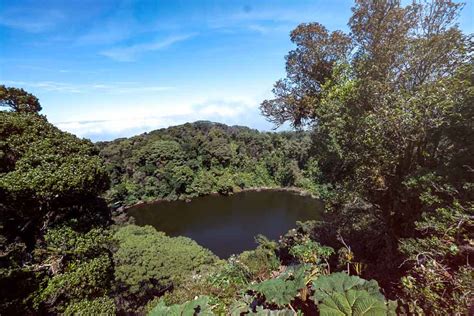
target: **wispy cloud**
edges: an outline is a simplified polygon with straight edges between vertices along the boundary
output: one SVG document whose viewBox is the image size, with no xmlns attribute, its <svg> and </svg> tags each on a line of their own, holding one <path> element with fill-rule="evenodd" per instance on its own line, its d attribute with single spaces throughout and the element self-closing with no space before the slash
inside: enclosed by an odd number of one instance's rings
<svg viewBox="0 0 474 316">
<path fill-rule="evenodd" d="M 65 17 L 63 13 L 57 10 L 47 10 L 35 9 L 35 10 L 24 8 L 15 8 L 6 10 L 0 15 L 0 25 L 20 30 L 31 33 L 39 33 L 50 30 L 56 26 L 60 21 L 64 20 Z"/>
<path fill-rule="evenodd" d="M 100 54 L 102 55 L 118 61 L 123 61 L 127 62 L 136 60 L 136 59 L 140 54 L 151 51 L 156 51 L 164 49 L 174 44 L 179 42 L 184 41 L 196 35 L 194 34 L 189 34 L 185 35 L 172 36 L 161 40 L 146 43 L 137 44 L 126 47 L 120 47 L 107 50 L 101 52 Z"/>
<path fill-rule="evenodd" d="M 108 70 L 103 68 L 101 69 L 86 69 L 88 70 L 81 69 L 77 69 L 57 68 L 40 66 L 24 64 L 19 64 L 14 66 L 17 68 L 22 69 L 26 69 L 30 71 L 36 71 L 44 73 L 45 72 L 51 73 L 74 74 L 96 74 L 103 73 L 107 71 Z M 0 60 L 1 64 L 2 60 Z M 17 62 L 19 61 L 14 61 Z"/>
<path fill-rule="evenodd" d="M 104 83 L 80 84 L 66 83 L 50 81 L 27 82 L 23 81 L 4 81 L 4 84 L 29 88 L 35 88 L 47 91 L 51 91 L 67 93 L 88 93 L 92 91 L 113 94 L 139 93 L 150 92 L 157 92 L 173 90 L 176 88 L 168 86 L 149 86 L 136 82 L 126 82 Z"/>
<path fill-rule="evenodd" d="M 285 6 L 277 5 L 270 1 L 266 3 L 262 1 L 261 3 L 256 2 L 252 5 L 245 6 L 240 10 L 215 15 L 209 18 L 206 22 L 210 28 L 227 32 L 231 30 L 246 30 L 256 32 L 265 35 L 273 33 L 286 33 L 299 24 L 305 22 L 320 21 L 325 23 L 331 28 L 336 25 L 345 25 L 347 18 L 345 15 L 334 15 L 334 13 L 327 9 L 329 2 L 319 1 L 302 2 L 289 6 Z M 332 0 L 333 3 L 339 2 L 341 7 L 350 8 L 351 2 L 347 0 Z"/>
</svg>

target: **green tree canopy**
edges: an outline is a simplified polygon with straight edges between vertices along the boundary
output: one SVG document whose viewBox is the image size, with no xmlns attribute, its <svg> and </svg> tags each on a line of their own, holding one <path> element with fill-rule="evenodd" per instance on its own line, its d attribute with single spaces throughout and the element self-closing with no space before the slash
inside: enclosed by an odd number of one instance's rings
<svg viewBox="0 0 474 316">
<path fill-rule="evenodd" d="M 73 211 L 85 215 L 89 212 L 98 214 L 101 208 L 96 205 L 92 207 L 85 207 L 89 204 L 96 203 L 96 197 L 108 188 L 108 177 L 96 150 L 92 143 L 87 140 L 82 140 L 70 134 L 61 131 L 46 121 L 44 117 L 28 113 L 0 112 L 0 206 L 2 226 L 2 232 L 12 238 L 19 235 L 27 235 L 45 229 L 56 220 L 63 218 Z"/>
<path fill-rule="evenodd" d="M 6 107 L 15 112 L 28 113 L 36 113 L 40 112 L 42 108 L 39 102 L 38 98 L 31 94 L 20 88 L 11 87 L 7 87 L 4 85 L 0 85 L 0 107 Z"/>
<path fill-rule="evenodd" d="M 454 230 L 456 247 L 462 247 L 472 243 L 472 235 L 461 234 L 472 222 L 472 185 L 474 181 L 473 114 L 473 81 L 474 71 L 472 34 L 463 34 L 455 22 L 463 5 L 449 0 L 423 2 L 418 0 L 404 7 L 400 1 L 380 1 L 358 0 L 352 10 L 353 14 L 349 21 L 350 34 L 336 32 L 329 34 L 321 25 L 314 23 L 299 25 L 290 36 L 297 47 L 287 55 L 287 77 L 275 84 L 273 99 L 264 101 L 261 106 L 262 113 L 278 125 L 288 121 L 295 126 L 311 125 L 313 130 L 314 159 L 322 173 L 322 179 L 335 186 L 340 194 L 332 202 L 334 212 L 331 216 L 331 222 L 354 245 L 356 252 L 362 254 L 371 266 L 370 271 L 380 279 L 395 277 L 411 266 L 398 251 L 401 238 L 436 237 L 441 226 L 445 237 Z M 428 294 L 411 297 L 429 311 L 436 310 L 439 302 L 446 302 L 445 308 L 462 305 L 456 293 L 443 290 L 445 281 L 441 269 L 430 276 L 420 272 L 425 261 L 415 260 L 416 276 L 421 283 L 437 284 L 423 291 Z M 433 245 L 429 254 L 423 252 L 423 247 L 410 243 L 410 258 L 435 258 L 436 263 L 448 267 L 453 281 L 468 259 L 469 253 L 439 254 Z M 449 221 L 435 223 L 425 220 L 443 210 L 453 213 Z M 442 249 L 443 242 L 431 240 Z M 459 226 L 454 228 L 454 218 L 458 219 Z M 454 217 L 454 209 L 461 214 Z M 443 299 L 435 299 L 443 292 Z M 436 228 L 420 229 L 427 226 Z"/>
</svg>

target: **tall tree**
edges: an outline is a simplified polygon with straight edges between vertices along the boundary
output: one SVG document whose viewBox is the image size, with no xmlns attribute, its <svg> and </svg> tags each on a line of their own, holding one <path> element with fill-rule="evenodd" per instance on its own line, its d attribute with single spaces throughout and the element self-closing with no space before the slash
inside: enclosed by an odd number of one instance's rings
<svg viewBox="0 0 474 316">
<path fill-rule="evenodd" d="M 459 203 L 465 215 L 472 205 L 467 193 L 473 180 L 473 148 L 452 134 L 459 122 L 472 121 L 472 83 L 473 61 L 472 35 L 464 35 L 455 23 L 462 5 L 449 0 L 427 2 L 415 1 L 407 6 L 401 6 L 400 1 L 383 1 L 357 0 L 353 10 L 353 14 L 349 22 L 350 34 L 336 33 L 339 40 L 328 41 L 323 28 L 317 24 L 303 24 L 292 31 L 292 39 L 297 48 L 287 55 L 287 77 L 275 83 L 275 98 L 262 103 L 261 110 L 270 120 L 278 124 L 288 121 L 295 126 L 312 125 L 315 154 L 326 180 L 335 184 L 340 188 L 342 204 L 359 197 L 370 203 L 371 208 L 349 213 L 347 206 L 339 216 L 340 230 L 349 227 L 351 232 L 362 231 L 366 241 L 361 246 L 370 262 L 376 265 L 381 275 L 389 271 L 396 272 L 402 256 L 398 254 L 398 242 L 400 238 L 416 236 L 420 232 L 414 228 L 425 214 L 436 212 L 439 207 Z M 460 149 L 470 159 L 454 162 Z M 472 135 L 472 126 L 463 125 L 465 135 Z M 437 203 L 428 203 L 427 196 L 436 196 Z M 455 181 L 445 175 L 452 172 L 458 175 Z M 458 246 L 469 241 L 466 237 L 458 240 Z"/>
<path fill-rule="evenodd" d="M 28 113 L 36 113 L 41 112 L 42 108 L 37 97 L 31 94 L 20 88 L 11 87 L 7 87 L 4 85 L 0 85 L 0 107 L 6 107 L 15 112 Z"/>
</svg>

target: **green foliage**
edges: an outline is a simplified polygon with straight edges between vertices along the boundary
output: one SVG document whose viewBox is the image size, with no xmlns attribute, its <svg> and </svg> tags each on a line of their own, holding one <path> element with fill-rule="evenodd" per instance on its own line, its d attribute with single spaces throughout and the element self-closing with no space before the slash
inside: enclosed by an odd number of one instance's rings
<svg viewBox="0 0 474 316">
<path fill-rule="evenodd" d="M 472 291 L 466 288 L 460 271 L 473 270 L 468 262 L 471 251 L 458 251 L 472 246 L 472 235 L 466 232 L 472 227 L 467 218 L 472 217 L 473 156 L 474 78 L 472 35 L 462 33 L 456 20 L 463 5 L 452 1 L 418 2 L 405 6 L 399 1 L 374 1 L 362 0 L 355 3 L 349 23 L 350 32 L 329 31 L 319 23 L 300 24 L 290 35 L 296 46 L 288 55 L 286 61 L 287 76 L 274 84 L 274 98 L 263 102 L 261 106 L 262 113 L 278 125 L 288 122 L 295 126 L 312 126 L 312 157 L 303 173 L 306 177 L 329 183 L 334 189 L 328 205 L 329 211 L 314 234 L 323 238 L 324 243 L 333 246 L 338 244 L 337 236 L 341 234 L 366 267 L 367 273 L 379 280 L 392 295 L 402 296 L 429 314 L 467 314 L 467 297 Z M 408 274 L 401 285 L 402 293 L 395 285 L 403 274 Z"/>
<path fill-rule="evenodd" d="M 37 250 L 37 258 L 44 257 L 43 262 L 50 267 L 53 277 L 44 279 L 44 286 L 35 294 L 34 301 L 36 308 L 58 311 L 63 311 L 66 305 L 68 309 L 85 308 L 96 308 L 100 301 L 90 301 L 99 296 L 109 294 L 113 278 L 113 266 L 109 250 L 112 245 L 111 235 L 109 231 L 99 228 L 92 229 L 84 233 L 75 230 L 70 226 L 59 226 L 48 230 L 44 237 L 47 247 L 43 250 Z"/>
<path fill-rule="evenodd" d="M 49 279 L 45 288 L 41 290 L 35 300 L 36 306 L 45 305 L 49 306 L 56 310 L 61 311 L 68 302 L 74 302 L 79 301 L 85 298 L 93 298 L 98 296 L 102 296 L 107 292 L 110 287 L 112 262 L 106 254 L 87 261 L 79 262 L 73 262 L 69 264 L 64 273 L 56 275 Z"/>
<path fill-rule="evenodd" d="M 241 262 L 242 253 L 239 257 L 234 256 L 228 259 L 226 263 L 214 265 L 210 274 L 195 275 L 171 293 L 149 303 L 149 310 L 159 305 L 155 310 L 163 313 L 170 312 L 168 305 L 179 304 L 180 310 L 189 303 L 193 305 L 192 299 L 196 293 L 209 296 L 209 305 L 213 306 L 213 311 L 217 314 L 224 314 L 239 315 L 243 314 L 256 315 L 294 315 L 294 309 L 298 314 L 307 313 L 316 313 L 318 308 L 323 315 L 379 315 L 394 314 L 397 306 L 395 302 L 387 302 L 382 294 L 376 281 L 367 281 L 358 277 L 340 273 L 316 277 L 313 273 L 315 264 L 310 263 L 305 265 L 286 267 L 276 266 L 271 274 L 266 274 L 261 282 L 254 283 L 258 278 L 251 274 L 247 266 Z M 258 238 L 261 248 L 274 249 L 277 245 L 260 235 Z M 225 293 L 224 289 L 231 289 L 232 293 Z"/>
<path fill-rule="evenodd" d="M 212 193 L 215 187 L 216 187 L 217 181 L 213 173 L 208 171 L 203 170 L 199 170 L 189 188 L 187 193 L 191 195 L 206 195 Z"/>
<path fill-rule="evenodd" d="M 300 262 L 305 263 L 321 264 L 322 260 L 326 260 L 334 253 L 334 249 L 330 247 L 322 246 L 318 243 L 309 239 L 305 239 L 303 242 L 295 245 L 290 249 L 289 253 L 298 259 Z"/>
<path fill-rule="evenodd" d="M 20 88 L 8 87 L 4 85 L 0 85 L 0 107 L 7 107 L 11 110 L 15 112 L 26 113 L 36 113 L 40 112 L 42 108 L 40 104 L 38 99 L 33 95 Z"/>
<path fill-rule="evenodd" d="M 43 117 L 34 115 L 2 112 L 0 116 L 0 134 L 4 140 L 2 150 L 4 157 L 8 157 L 6 164 L 7 170 L 3 170 L 0 179 L 0 187 L 11 194 L 20 194 L 25 191 L 39 199 L 55 200 L 72 194 L 95 194 L 103 192 L 107 187 L 107 176 L 93 145 L 88 141 L 79 139 L 72 135 L 61 131 L 47 122 Z"/>
<path fill-rule="evenodd" d="M 318 307 L 321 315 L 387 315 L 389 308 L 394 312 L 394 308 L 393 304 L 388 304 L 385 300 L 384 296 L 380 293 L 379 287 L 376 281 L 367 281 L 356 276 L 350 276 L 345 273 L 339 272 L 324 276 L 319 276 L 312 284 L 314 291 L 313 300 L 318 303 Z"/>
<path fill-rule="evenodd" d="M 250 289 L 259 293 L 264 296 L 266 301 L 269 303 L 274 303 L 281 307 L 289 304 L 295 298 L 298 293 L 305 285 L 305 273 L 307 269 L 305 266 L 301 266 L 292 273 L 287 273 L 280 276 L 278 278 L 266 280 L 258 284 L 250 286 Z"/>
<path fill-rule="evenodd" d="M 44 237 L 48 247 L 48 250 L 54 253 L 64 255 L 79 257 L 92 257 L 100 254 L 108 250 L 112 241 L 110 232 L 100 228 L 95 228 L 85 233 L 80 233 L 74 230 L 69 226 L 60 226 L 60 227 L 49 229 Z"/>
<path fill-rule="evenodd" d="M 200 296 L 194 300 L 178 305 L 166 306 L 164 302 L 160 301 L 157 306 L 152 309 L 147 315 L 152 316 L 165 316 L 172 315 L 170 316 L 199 315 L 204 315 L 202 316 L 210 315 L 214 315 L 211 310 L 209 303 L 209 297 L 205 296 Z"/>
<path fill-rule="evenodd" d="M 253 279 L 261 279 L 267 277 L 272 271 L 277 269 L 280 263 L 274 251 L 266 249 L 262 247 L 258 247 L 257 249 L 249 251 L 245 251 L 239 255 L 239 259 L 242 264 L 247 267 L 250 274 Z"/>
<path fill-rule="evenodd" d="M 245 270 L 248 271 L 249 275 L 252 280 L 259 280 L 267 278 L 270 274 L 270 273 L 278 268 L 280 263 L 278 257 L 276 256 L 277 244 L 276 242 L 268 240 L 265 236 L 261 235 L 257 235 L 255 239 L 259 246 L 255 250 L 247 251 L 242 252 L 238 257 L 238 262 L 245 267 Z"/>
<path fill-rule="evenodd" d="M 245 286 L 249 284 L 250 279 L 252 278 L 252 274 L 250 270 L 246 265 L 241 262 L 239 258 L 234 255 L 232 255 L 223 266 L 209 276 L 209 282 L 213 285 L 219 287 L 227 287 L 231 285 Z"/>
<path fill-rule="evenodd" d="M 97 299 L 89 300 L 82 300 L 76 303 L 71 303 L 73 304 L 68 305 L 64 312 L 64 315 L 98 315 L 111 316 L 116 315 L 116 308 L 113 300 L 107 297 L 102 297 Z"/>
<path fill-rule="evenodd" d="M 93 143 L 60 131 L 37 113 L 42 109 L 37 98 L 23 90 L 0 86 L 0 106 L 10 109 L 0 113 L 0 307 L 5 314 L 88 314 L 141 313 L 150 299 L 151 315 L 187 315 L 220 313 L 268 315 L 287 315 L 294 310 L 327 315 L 394 315 L 398 302 L 387 302 L 376 282 L 341 273 L 328 274 L 333 249 L 339 248 L 345 263 L 352 263 L 355 252 L 366 276 L 376 277 L 389 295 L 400 298 L 399 313 L 467 314 L 472 304 L 473 203 L 474 111 L 474 72 L 471 35 L 464 35 L 455 22 L 462 5 L 448 0 L 419 2 L 403 7 L 400 1 L 359 1 L 355 3 L 349 23 L 350 33 L 330 32 L 319 23 L 303 23 L 290 33 L 296 48 L 287 54 L 286 78 L 275 83 L 275 98 L 262 102 L 262 113 L 277 125 L 288 122 L 297 127 L 311 126 L 312 132 L 261 133 L 247 128 L 200 122 L 159 130 L 131 138 L 98 144 L 105 167 Z M 174 200 L 215 193 L 230 194 L 236 190 L 255 187 L 296 186 L 328 198 L 326 212 L 320 222 L 302 223 L 282 237 L 278 244 L 259 237 L 259 247 L 223 262 L 188 238 L 170 238 L 150 227 L 125 226 L 115 229 L 116 250 L 106 228 L 110 215 L 99 196 L 109 187 L 109 176 L 113 187 L 106 193 L 111 203 L 126 205 L 158 199 Z M 299 262 L 306 265 L 295 270 L 289 267 Z M 113 293 L 118 311 L 110 297 Z M 197 294 L 207 295 L 191 300 Z"/>
<path fill-rule="evenodd" d="M 128 139 L 121 139 L 111 142 L 99 143 L 101 154 L 106 160 L 106 166 L 112 180 L 112 188 L 107 194 L 111 202 L 128 205 L 141 201 L 150 201 L 159 199 L 176 200 L 214 193 L 229 194 L 240 189 L 262 187 L 291 186 L 305 186 L 312 189 L 314 193 L 318 193 L 316 187 L 308 185 L 304 173 L 306 153 L 309 149 L 310 139 L 306 133 L 262 133 L 242 127 L 230 127 L 222 124 L 206 122 L 195 122 L 151 132 Z M 303 150 L 302 154 L 297 152 Z"/>
<path fill-rule="evenodd" d="M 21 268 L 16 265 L 7 265 L 4 267 L 0 268 L 0 309 L 4 314 L 13 315 L 20 312 L 24 313 L 31 312 L 30 305 L 31 297 L 36 289 L 40 286 L 41 280 L 35 272 L 28 269 Z"/>
<path fill-rule="evenodd" d="M 51 225 L 56 217 L 67 217 L 82 207 L 81 217 L 97 218 L 92 221 L 99 221 L 98 217 L 107 217 L 108 210 L 98 206 L 96 196 L 102 193 L 108 187 L 108 177 L 96 150 L 90 141 L 81 140 L 70 134 L 61 131 L 49 123 L 42 116 L 9 112 L 0 112 L 0 161 L 0 193 L 2 197 L 0 211 L 2 212 L 0 230 L 11 238 L 18 236 L 28 239 L 37 234 L 40 228 L 44 229 Z M 16 227 L 23 227 L 27 223 L 23 231 Z"/>
<path fill-rule="evenodd" d="M 295 314 L 295 312 L 289 309 L 272 310 L 268 309 L 264 309 L 264 308 L 259 306 L 259 307 L 256 308 L 256 312 L 255 313 L 253 312 L 249 313 L 249 315 L 266 316 L 294 316 Z M 303 315 L 300 313 L 296 314 L 299 315 Z"/>
<path fill-rule="evenodd" d="M 2 257 L 0 272 L 0 281 L 2 289 L 0 304 L 8 313 L 13 309 L 18 313 L 30 314 L 39 312 L 33 310 L 33 302 L 41 313 L 51 313 L 63 309 L 67 303 L 98 294 L 102 295 L 110 289 L 110 262 L 108 255 L 108 238 L 100 229 L 90 230 L 94 227 L 104 226 L 110 218 L 110 211 L 98 196 L 108 188 L 108 176 L 96 149 L 92 143 L 61 131 L 49 123 L 46 118 L 37 114 L 40 109 L 37 99 L 23 91 L 10 89 L 8 99 L 0 102 L 12 107 L 13 112 L 0 112 L 0 250 Z M 66 222 L 72 227 L 64 227 Z"/>
<path fill-rule="evenodd" d="M 262 280 L 268 278 L 271 272 L 275 270 L 279 267 L 279 261 L 275 253 L 275 249 L 269 249 L 262 245 L 254 250 L 245 251 L 237 256 L 233 255 L 221 266 L 208 277 L 209 283 L 217 287 L 228 287 L 232 285 L 236 285 L 242 288 L 246 286 L 253 280 Z"/>
<path fill-rule="evenodd" d="M 416 224 L 416 228 L 423 234 L 418 238 L 403 239 L 400 246 L 401 251 L 409 257 L 405 264 L 411 268 L 401 281 L 401 287 L 407 298 L 406 310 L 412 312 L 422 310 L 443 311 L 447 311 L 451 314 L 460 314 L 469 308 L 469 297 L 473 295 L 472 279 L 474 275 L 474 269 L 470 265 L 463 262 L 466 255 L 471 251 L 473 237 L 474 222 L 469 214 L 465 213 L 461 204 L 455 201 L 451 207 L 438 208 L 433 214 L 427 213 Z"/>
<path fill-rule="evenodd" d="M 226 261 L 219 261 L 212 265 L 204 266 L 197 271 L 191 274 L 181 283 L 174 287 L 172 291 L 167 292 L 162 296 L 151 301 L 147 304 L 146 311 L 150 311 L 160 300 L 164 301 L 166 305 L 181 304 L 194 299 L 197 294 L 211 297 L 210 303 L 213 307 L 213 312 L 218 315 L 225 314 L 230 306 L 237 298 L 240 292 L 247 287 L 248 281 L 248 276 L 242 265 L 231 258 Z"/>
<path fill-rule="evenodd" d="M 359 316 L 366 315 L 387 315 L 387 308 L 384 301 L 376 298 L 371 295 L 366 291 L 354 290 L 348 290 L 343 293 L 333 292 L 323 299 L 319 305 L 320 315 L 328 316 L 331 315 L 342 315 L 340 316 L 349 315 Z"/>
<path fill-rule="evenodd" d="M 315 280 L 314 280 L 312 285 L 315 292 L 314 296 L 315 300 L 320 300 L 330 293 L 335 292 L 345 292 L 351 290 L 362 290 L 366 291 L 370 294 L 378 298 L 383 299 L 383 296 L 380 292 L 378 284 L 375 280 L 368 281 L 361 278 L 357 276 L 350 276 L 346 273 L 342 272 L 338 272 L 325 276 L 320 276 Z"/>
<path fill-rule="evenodd" d="M 216 257 L 208 250 L 200 246 L 189 238 L 181 237 L 171 238 L 149 226 L 143 227 L 129 225 L 118 229 L 114 236 L 118 243 L 118 248 L 114 255 L 115 271 L 115 277 L 116 281 L 128 287 L 127 292 L 138 295 L 144 283 L 146 287 L 166 287 L 172 284 L 176 285 L 181 282 L 194 271 L 204 265 L 211 264 L 216 261 Z"/>
<path fill-rule="evenodd" d="M 255 312 L 253 312 L 246 302 L 238 301 L 230 307 L 230 316 L 239 316 L 243 314 L 248 315 L 272 316 L 293 316 L 296 314 L 292 310 L 288 309 L 282 309 L 276 310 L 266 309 L 261 306 L 257 307 Z"/>
<path fill-rule="evenodd" d="M 228 194 L 233 192 L 236 185 L 235 186 L 233 175 L 227 170 L 218 175 L 218 177 L 216 187 L 217 192 L 223 194 Z"/>
</svg>

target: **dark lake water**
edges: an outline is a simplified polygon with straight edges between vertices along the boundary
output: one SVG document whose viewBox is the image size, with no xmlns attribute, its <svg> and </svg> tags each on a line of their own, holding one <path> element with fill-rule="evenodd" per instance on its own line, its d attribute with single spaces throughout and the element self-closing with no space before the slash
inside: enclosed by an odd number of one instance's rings
<svg viewBox="0 0 474 316">
<path fill-rule="evenodd" d="M 226 258 L 232 254 L 255 248 L 254 236 L 262 234 L 271 239 L 275 240 L 295 226 L 296 221 L 304 221 L 318 218 L 323 209 L 323 203 L 318 200 L 283 191 L 262 191 L 260 192 L 243 192 L 228 196 L 222 196 L 216 195 L 197 198 L 188 203 L 183 201 L 165 202 L 143 205 L 129 209 L 128 213 L 135 218 L 137 225 L 151 225 L 171 236 L 183 235 L 190 238 L 212 251 L 221 258 Z"/>
</svg>

